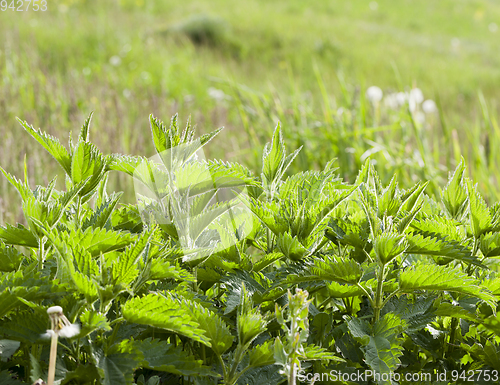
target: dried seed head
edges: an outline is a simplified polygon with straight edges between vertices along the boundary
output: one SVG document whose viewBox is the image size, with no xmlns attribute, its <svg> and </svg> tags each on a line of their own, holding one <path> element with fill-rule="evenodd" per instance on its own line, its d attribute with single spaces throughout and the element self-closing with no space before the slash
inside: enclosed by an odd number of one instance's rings
<svg viewBox="0 0 500 385">
<path fill-rule="evenodd" d="M 80 326 L 76 324 L 72 324 L 63 313 L 62 307 L 58 306 L 52 306 L 47 311 L 51 320 L 51 330 L 47 330 L 46 336 L 52 336 L 53 333 L 55 333 L 59 336 L 65 338 L 70 338 L 76 335 L 80 332 Z"/>
<path fill-rule="evenodd" d="M 63 310 L 61 306 L 53 306 L 49 308 L 48 307 L 47 312 L 49 315 L 50 317 L 53 314 L 58 314 L 58 313 L 62 314 L 63 312 Z"/>
</svg>

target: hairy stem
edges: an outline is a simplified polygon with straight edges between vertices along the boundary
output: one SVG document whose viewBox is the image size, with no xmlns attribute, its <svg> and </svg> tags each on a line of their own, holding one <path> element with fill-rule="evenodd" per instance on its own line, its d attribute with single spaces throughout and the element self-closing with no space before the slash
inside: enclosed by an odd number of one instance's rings
<svg viewBox="0 0 500 385">
<path fill-rule="evenodd" d="M 375 301 L 374 312 L 374 322 L 378 321 L 380 316 L 380 310 L 382 309 L 383 305 L 383 286 L 385 275 L 385 265 L 382 265 L 381 270 L 380 268 L 379 273 L 376 293 L 375 294 L 375 298 L 374 303 Z"/>
</svg>

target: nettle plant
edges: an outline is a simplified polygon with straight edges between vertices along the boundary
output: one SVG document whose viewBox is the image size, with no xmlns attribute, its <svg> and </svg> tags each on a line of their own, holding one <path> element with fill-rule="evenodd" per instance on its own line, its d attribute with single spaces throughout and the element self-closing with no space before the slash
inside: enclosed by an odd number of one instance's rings
<svg viewBox="0 0 500 385">
<path fill-rule="evenodd" d="M 55 178 L 45 187 L 31 188 L 26 171 L 22 181 L 0 167 L 0 171 L 20 193 L 26 224 L 0 226 L 0 384 L 42 383 L 69 384 L 149 385 L 166 384 L 298 384 L 304 377 L 321 384 L 332 370 L 349 374 L 370 370 L 380 377 L 368 379 L 374 383 L 391 383 L 387 375 L 422 372 L 500 370 L 500 320 L 497 314 L 500 291 L 500 203 L 489 207 L 465 174 L 465 164 L 461 162 L 438 197 L 425 195 L 425 181 L 405 190 L 394 179 L 383 187 L 372 164 L 366 162 L 353 185 L 340 180 L 331 162 L 323 170 L 286 174 L 299 150 L 287 155 L 279 125 L 264 150 L 261 175 L 255 175 L 241 164 L 200 159 L 200 149 L 220 131 L 197 138 L 189 125 L 181 131 L 175 116 L 169 127 L 151 116 L 152 139 L 159 156 L 150 158 L 102 154 L 89 140 L 90 116 L 83 126 L 77 140 L 65 147 L 55 138 L 21 121 L 23 128 L 55 158 L 66 174 L 65 191 L 57 191 Z M 137 204 L 119 204 L 121 193 L 107 191 L 108 172 L 125 172 L 143 186 Z M 54 321 L 54 308 L 61 317 L 64 308 L 64 324 Z"/>
</svg>

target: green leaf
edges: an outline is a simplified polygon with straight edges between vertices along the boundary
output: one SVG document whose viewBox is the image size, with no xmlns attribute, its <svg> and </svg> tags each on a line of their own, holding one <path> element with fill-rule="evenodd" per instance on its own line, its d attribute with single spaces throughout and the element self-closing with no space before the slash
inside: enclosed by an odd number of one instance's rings
<svg viewBox="0 0 500 385">
<path fill-rule="evenodd" d="M 389 185 L 385 188 L 380 197 L 378 197 L 378 216 L 381 217 L 385 215 L 390 216 L 394 216 L 398 211 L 402 205 L 401 200 L 397 193 L 397 185 L 396 178 L 394 175 Z"/>
<path fill-rule="evenodd" d="M 76 185 L 88 179 L 89 179 L 84 188 L 80 192 L 80 196 L 84 197 L 95 190 L 106 172 L 108 159 L 104 157 L 95 146 L 89 142 L 80 141 L 72 154 L 71 167 L 71 180 Z"/>
<path fill-rule="evenodd" d="M 19 341 L 5 339 L 1 339 L 3 340 L 0 340 L 0 360 L 5 362 L 6 361 L 16 352 L 20 345 Z"/>
<path fill-rule="evenodd" d="M 7 371 L 0 371 L 0 385 L 22 385 L 26 383 L 20 381 L 13 378 L 11 373 Z"/>
<path fill-rule="evenodd" d="M 12 340 L 28 343 L 38 343 L 42 342 L 42 336 L 46 331 L 49 320 L 45 312 L 39 311 L 34 312 L 30 310 L 20 312 L 13 316 L 7 321 L 3 321 L 0 327 L 0 334 Z"/>
<path fill-rule="evenodd" d="M 440 236 L 439 234 L 424 232 L 418 233 L 416 232 L 407 234 L 406 237 L 409 246 L 406 251 L 407 254 L 418 254 L 436 256 L 449 257 L 448 262 L 452 259 L 457 259 L 483 267 L 477 257 L 473 256 L 471 250 L 457 242 L 452 240 L 447 237 Z"/>
<path fill-rule="evenodd" d="M 82 329 L 79 335 L 79 339 L 90 333 L 96 330 L 110 331 L 111 329 L 109 322 L 107 320 L 106 316 L 96 311 L 91 310 L 87 310 L 80 316 L 80 320 L 82 323 Z"/>
<path fill-rule="evenodd" d="M 26 258 L 25 255 L 20 252 L 13 247 L 7 247 L 4 243 L 0 241 L 0 271 L 8 272 L 17 270 L 21 264 L 24 259 Z"/>
<path fill-rule="evenodd" d="M 328 282 L 327 286 L 330 297 L 335 298 L 346 298 L 351 297 L 360 296 L 364 295 L 364 291 L 357 286 L 353 285 L 341 284 L 333 281 L 329 283 Z"/>
<path fill-rule="evenodd" d="M 417 290 L 424 290 L 449 291 L 461 293 L 482 299 L 489 304 L 492 308 L 496 307 L 496 300 L 492 293 L 480 286 L 478 281 L 452 266 L 442 266 L 431 264 L 420 263 L 409 268 L 401 273 L 399 279 L 400 289 L 404 292 L 411 292 Z"/>
<path fill-rule="evenodd" d="M 56 160 L 64 170 L 67 175 L 71 175 L 71 158 L 70 154 L 66 148 L 57 139 L 52 136 L 45 133 L 40 130 L 36 130 L 25 121 L 24 122 L 17 118 L 18 121 L 28 133 L 44 147 Z"/>
<path fill-rule="evenodd" d="M 287 231 L 285 233 L 278 235 L 277 242 L 278 247 L 285 256 L 293 261 L 297 261 L 301 259 L 309 253 L 308 249 L 302 245 L 296 236 L 292 237 Z"/>
<path fill-rule="evenodd" d="M 349 259 L 344 260 L 338 259 L 329 259 L 324 257 L 328 259 L 322 261 L 318 259 L 314 262 L 314 267 L 310 268 L 310 276 L 316 277 L 317 279 L 329 281 L 333 281 L 344 284 L 357 284 L 361 278 L 363 274 L 361 267 L 356 261 Z"/>
<path fill-rule="evenodd" d="M 69 245 L 79 245 L 89 252 L 93 257 L 113 251 L 122 249 L 134 242 L 135 236 L 127 232 L 117 231 L 108 231 L 103 228 L 94 228 L 90 227 L 83 231 L 79 229 L 66 231 L 58 233 L 59 239 Z"/>
<path fill-rule="evenodd" d="M 341 362 L 345 362 L 345 360 L 341 358 L 336 356 L 331 352 L 323 348 L 316 345 L 307 345 L 304 347 L 304 351 L 302 359 L 309 361 L 310 360 L 327 360 Z"/>
<path fill-rule="evenodd" d="M 414 302 L 402 295 L 400 298 L 391 300 L 383 309 L 384 313 L 392 313 L 400 317 L 405 323 L 404 331 L 407 333 L 413 333 L 423 329 L 428 324 L 435 320 L 437 314 L 436 310 L 433 306 L 434 298 L 417 298 Z"/>
<path fill-rule="evenodd" d="M 479 247 L 481 251 L 485 258 L 490 258 L 500 256 L 500 232 L 488 232 L 481 235 L 480 240 Z"/>
<path fill-rule="evenodd" d="M 81 227 L 82 231 L 85 231 L 88 227 L 92 227 L 96 228 L 100 227 L 109 229 L 108 225 L 111 217 L 123 193 L 119 192 L 120 193 L 112 193 L 112 195 L 95 210 L 93 211 L 91 216 L 85 220 Z"/>
<path fill-rule="evenodd" d="M 372 325 L 361 319 L 353 318 L 348 321 L 348 327 L 352 335 L 362 344 L 366 362 L 374 371 L 382 376 L 385 374 L 390 378 L 390 373 L 394 372 L 398 367 L 400 362 L 398 357 L 402 354 L 402 340 L 398 337 L 403 329 L 403 324 L 398 316 L 391 314 L 387 314 Z M 382 381 L 383 384 L 391 384 L 390 380 L 386 382 Z"/>
<path fill-rule="evenodd" d="M 249 360 L 249 365 L 253 367 L 260 367 L 270 365 L 275 363 L 274 354 L 274 340 L 268 340 L 263 343 L 254 347 L 248 352 Z"/>
<path fill-rule="evenodd" d="M 124 252 L 120 253 L 118 260 L 112 265 L 111 274 L 113 284 L 122 284 L 127 286 L 139 275 L 138 262 L 143 253 L 149 254 L 149 244 L 151 236 L 151 233 L 145 232 L 134 244 L 129 246 Z"/>
<path fill-rule="evenodd" d="M 219 356 L 226 352 L 232 345 L 234 339 L 229 328 L 221 318 L 215 313 L 199 304 L 192 302 L 188 309 L 190 309 L 189 313 L 194 321 L 198 323 L 198 328 L 204 331 L 205 336 L 209 339 L 212 350 Z"/>
<path fill-rule="evenodd" d="M 8 180 L 18 191 L 23 201 L 29 200 L 29 199 L 34 197 L 33 191 L 31 189 L 27 183 L 21 181 L 14 176 L 5 171 L 1 166 L 0 170 Z"/>
<path fill-rule="evenodd" d="M 489 210 L 484 200 L 477 191 L 477 186 L 473 186 L 472 182 L 468 181 L 467 186 L 468 195 L 469 201 L 469 210 L 471 229 L 474 236 L 478 238 L 484 233 L 492 229 L 492 218 Z"/>
<path fill-rule="evenodd" d="M 83 141 L 88 142 L 89 140 L 89 131 L 90 123 L 92 119 L 93 115 L 93 113 L 92 111 L 82 126 L 79 136 L 78 141 Z"/>
<path fill-rule="evenodd" d="M 399 208 L 398 213 L 403 212 L 411 212 L 417 210 L 417 205 L 418 199 L 422 196 L 423 192 L 429 183 L 429 182 L 422 183 L 420 182 L 401 194 L 401 201 L 402 201 L 400 209 Z"/>
<path fill-rule="evenodd" d="M 190 314 L 190 309 L 188 305 L 172 298 L 157 294 L 149 294 L 142 297 L 136 297 L 126 302 L 122 309 L 123 316 L 127 321 L 160 328 L 184 335 L 208 346 L 211 346 L 210 339 L 205 335 L 205 331 L 201 329 L 199 324 Z"/>
<path fill-rule="evenodd" d="M 98 367 L 103 385 L 134 385 L 134 370 L 138 365 L 137 356 L 127 353 L 117 353 L 105 354 L 102 350 L 98 350 L 94 353 L 97 359 L 97 367 Z"/>
<path fill-rule="evenodd" d="M 217 376 L 217 374 L 211 371 L 209 367 L 204 366 L 202 360 L 196 360 L 194 356 L 189 354 L 180 347 L 175 347 L 165 341 L 157 340 L 147 339 L 140 341 L 130 341 L 131 348 L 139 350 L 143 356 L 142 366 L 156 371 L 167 372 L 184 376 Z"/>
<path fill-rule="evenodd" d="M 386 232 L 381 234 L 377 236 L 374 242 L 374 249 L 377 256 L 379 260 L 382 264 L 386 264 L 395 258 L 403 253 L 408 247 L 408 245 L 404 235 L 402 234 L 390 233 Z"/>
<path fill-rule="evenodd" d="M 38 248 L 38 240 L 32 232 L 25 227 L 19 223 L 16 227 L 6 224 L 5 227 L 0 227 L 0 238 L 6 243 L 10 245 L 14 245 Z"/>
<path fill-rule="evenodd" d="M 465 169 L 465 163 L 463 158 L 450 178 L 448 183 L 444 190 L 441 193 L 441 197 L 445 207 L 450 217 L 459 220 L 462 216 L 467 208 L 468 198 L 467 190 L 466 190 L 464 177 Z"/>
<path fill-rule="evenodd" d="M 496 370 L 500 369 L 500 349 L 497 344 L 491 341 L 486 341 L 483 347 L 480 343 L 476 342 L 471 346 L 462 343 L 460 346 L 479 361 L 483 363 Z"/>
<path fill-rule="evenodd" d="M 263 175 L 266 179 L 267 183 L 272 183 L 275 179 L 284 163 L 285 155 L 285 147 L 280 125 L 279 122 L 274 132 L 272 141 L 270 145 L 268 143 L 264 148 L 262 165 L 263 163 L 262 170 Z"/>
<path fill-rule="evenodd" d="M 121 230 L 128 231 L 132 233 L 137 233 L 142 231 L 143 226 L 142 219 L 137 206 L 128 204 L 130 205 L 123 205 L 118 209 L 113 211 L 111 218 L 111 225 L 114 230 Z"/>
</svg>

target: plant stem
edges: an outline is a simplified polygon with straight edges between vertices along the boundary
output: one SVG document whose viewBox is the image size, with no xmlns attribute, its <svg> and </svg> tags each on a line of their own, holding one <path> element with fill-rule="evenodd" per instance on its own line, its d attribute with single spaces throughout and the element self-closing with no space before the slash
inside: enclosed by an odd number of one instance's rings
<svg viewBox="0 0 500 385">
<path fill-rule="evenodd" d="M 358 282 L 357 284 L 356 282 L 356 286 L 361 289 L 368 298 L 373 308 L 375 307 L 375 304 L 369 292 Z"/>
<path fill-rule="evenodd" d="M 38 262 L 38 266 L 39 270 L 41 270 L 43 269 L 44 255 L 44 249 L 45 237 L 40 237 L 38 243 L 39 241 L 39 251 Z"/>
<path fill-rule="evenodd" d="M 81 202 L 81 198 L 79 195 L 77 198 L 77 203 L 76 218 L 76 225 L 78 226 L 80 223 L 80 218 Z"/>
<path fill-rule="evenodd" d="M 385 273 L 385 265 L 382 265 L 379 276 L 378 277 L 377 289 L 375 295 L 374 318 L 374 322 L 378 321 L 380 316 L 380 311 L 382 307 L 383 288 L 383 284 Z"/>
<path fill-rule="evenodd" d="M 234 357 L 233 364 L 227 378 L 224 382 L 228 385 L 233 385 L 236 381 L 237 377 L 235 376 L 237 369 L 238 366 L 242 360 L 245 352 L 246 348 L 239 344 L 236 349 Z"/>
<path fill-rule="evenodd" d="M 47 385 L 52 385 L 54 384 L 55 372 L 57 353 L 58 335 L 56 332 L 53 332 L 51 340 L 50 356 Z"/>
</svg>

